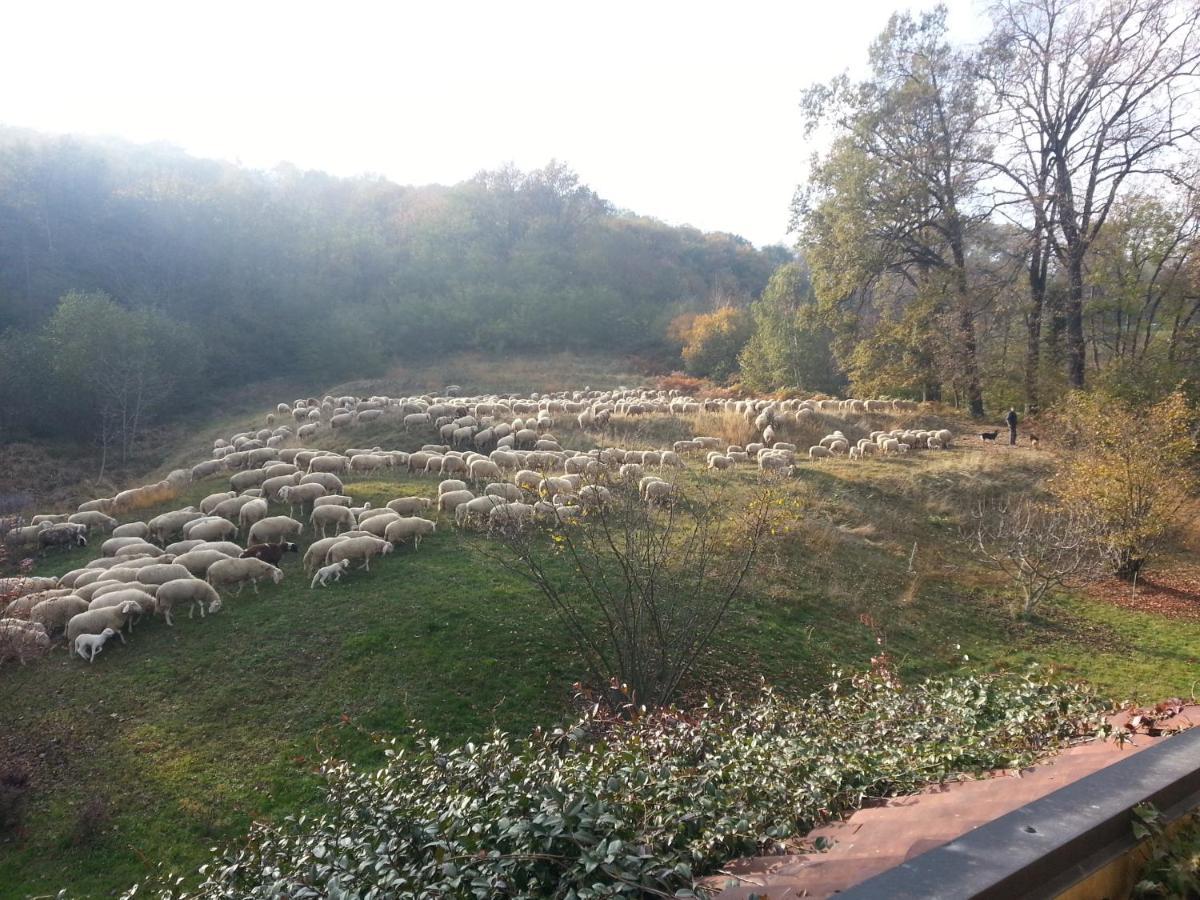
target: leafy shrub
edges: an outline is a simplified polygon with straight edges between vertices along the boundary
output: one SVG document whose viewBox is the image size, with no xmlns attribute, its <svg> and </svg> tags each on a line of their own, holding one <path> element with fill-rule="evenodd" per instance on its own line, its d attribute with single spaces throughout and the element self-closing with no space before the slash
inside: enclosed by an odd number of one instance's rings
<svg viewBox="0 0 1200 900">
<path fill-rule="evenodd" d="M 339 761 L 326 764 L 330 811 L 319 817 L 290 820 L 282 826 L 256 825 L 245 844 L 222 854 L 200 870 L 206 879 L 194 893 L 160 888 L 161 898 L 472 897 L 532 897 L 693 896 L 694 879 L 738 855 L 776 850 L 785 841 L 871 797 L 912 792 L 923 785 L 968 773 L 1026 765 L 1040 754 L 1102 729 L 1102 705 L 1079 686 L 1054 684 L 1037 675 L 936 677 L 906 689 L 882 666 L 870 673 L 843 679 L 808 699 L 790 703 L 767 691 L 754 702 L 709 705 L 695 715 L 666 710 L 629 720 L 595 707 L 569 727 L 518 741 L 497 731 L 485 742 L 444 750 L 437 739 L 418 731 L 410 749 L 389 748 L 387 764 L 375 771 L 361 771 Z"/>
<path fill-rule="evenodd" d="M 1147 559 L 1160 547 L 1196 484 L 1197 447 L 1194 432 L 1196 413 L 1182 392 L 1176 392 L 1148 409 L 1100 394 L 1073 394 L 1058 417 L 1062 445 L 1071 451 L 1063 468 L 1051 482 L 1051 489 L 1088 524 L 1113 574 L 1126 579 L 1134 579 Z"/>
<path fill-rule="evenodd" d="M 686 333 L 682 354 L 686 370 L 691 374 L 720 380 L 729 377 L 737 371 L 738 355 L 751 336 L 751 321 L 745 310 L 730 306 L 723 306 L 714 312 L 698 315 L 692 320 Z"/>
</svg>

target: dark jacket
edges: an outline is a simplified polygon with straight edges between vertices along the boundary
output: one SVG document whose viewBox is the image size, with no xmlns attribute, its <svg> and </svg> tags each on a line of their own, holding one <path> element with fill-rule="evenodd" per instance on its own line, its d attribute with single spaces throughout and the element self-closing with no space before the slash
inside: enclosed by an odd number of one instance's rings
<svg viewBox="0 0 1200 900">
<path fill-rule="evenodd" d="M 1010 410 L 1006 415 L 1005 420 L 1009 428 L 1011 429 L 1016 427 L 1018 419 L 1017 415 L 1014 410 Z"/>
</svg>

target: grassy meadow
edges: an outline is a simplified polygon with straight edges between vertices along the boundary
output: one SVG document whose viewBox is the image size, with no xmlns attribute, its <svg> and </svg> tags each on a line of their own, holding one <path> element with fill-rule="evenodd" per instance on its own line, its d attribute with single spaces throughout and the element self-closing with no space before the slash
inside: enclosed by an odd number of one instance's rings
<svg viewBox="0 0 1200 900">
<path fill-rule="evenodd" d="M 155 619 L 139 623 L 127 646 L 111 642 L 91 666 L 57 647 L 46 659 L 0 671 L 0 766 L 29 774 L 22 826 L 0 839 L 0 898 L 52 895 L 65 886 L 78 896 L 110 896 L 163 866 L 191 877 L 211 847 L 237 839 L 253 820 L 283 817 L 320 803 L 319 761 L 329 754 L 367 764 L 381 760 L 381 738 L 405 738 L 417 725 L 449 741 L 464 741 L 497 728 L 520 734 L 571 716 L 572 683 L 584 675 L 570 643 L 537 594 L 475 551 L 484 535 L 459 534 L 442 515 L 437 532 L 414 551 L 407 546 L 325 590 L 310 590 L 297 554 L 285 557 L 285 582 L 226 597 L 224 610 L 203 620 L 178 617 L 174 629 Z M 725 690 L 752 692 L 762 678 L 784 691 L 803 692 L 819 687 L 833 666 L 861 667 L 885 649 L 908 677 L 966 667 L 989 670 L 1037 663 L 1091 681 L 1112 698 L 1148 700 L 1190 692 L 1200 651 L 1200 623 L 1117 607 L 1078 593 L 1057 597 L 1033 623 L 1016 623 L 1008 614 L 999 584 L 972 564 L 957 542 L 962 514 L 983 496 L 1036 491 L 1054 466 L 1050 452 L 988 446 L 964 437 L 957 449 L 887 460 L 804 462 L 795 477 L 775 485 L 780 518 L 745 602 L 733 610 L 685 692 L 690 699 Z M 742 422 L 705 415 L 696 421 L 616 418 L 612 436 L 588 435 L 563 422 L 554 430 L 566 447 L 659 446 L 698 432 L 735 436 Z M 395 496 L 436 493 L 436 479 L 390 470 L 346 479 L 349 494 L 378 506 Z M 413 449 L 432 437 L 387 420 L 334 436 L 326 433 L 315 445 Z M 239 418 L 202 425 L 162 457 L 163 469 L 204 458 L 213 438 L 247 424 Z M 761 484 L 751 467 L 710 477 L 693 458 L 683 484 L 718 476 L 747 499 Z M 63 573 L 95 555 L 95 550 L 51 554 L 37 563 L 37 574 Z M 226 487 L 224 477 L 193 484 L 171 509 Z M 400 371 L 381 390 L 435 387 Z M 512 373 L 511 390 L 539 387 L 529 373 Z M 852 438 L 872 425 L 865 420 L 839 423 Z M 581 382 L 599 386 L 605 373 L 586 371 Z M 954 416 L 914 416 L 913 420 L 951 422 Z M 161 510 L 144 510 L 123 519 L 147 518 Z"/>
</svg>

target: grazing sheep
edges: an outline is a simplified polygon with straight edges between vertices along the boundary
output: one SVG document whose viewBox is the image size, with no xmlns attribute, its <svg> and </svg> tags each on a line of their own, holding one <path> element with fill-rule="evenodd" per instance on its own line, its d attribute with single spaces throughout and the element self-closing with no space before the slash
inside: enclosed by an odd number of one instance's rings
<svg viewBox="0 0 1200 900">
<path fill-rule="evenodd" d="M 110 627 L 106 627 L 100 634 L 81 634 L 75 639 L 74 646 L 75 652 L 90 663 L 94 662 L 95 656 L 100 652 L 107 641 L 118 633 Z"/>
<path fill-rule="evenodd" d="M 190 508 L 162 514 L 153 518 L 147 523 L 151 538 L 164 546 L 168 541 L 180 536 L 183 528 L 187 523 L 203 517 L 203 513 Z"/>
<path fill-rule="evenodd" d="M 453 514 L 458 505 L 471 501 L 476 496 L 469 490 L 461 489 L 463 490 L 452 490 L 438 496 L 437 509 L 441 512 L 447 512 Z"/>
<path fill-rule="evenodd" d="M 156 596 L 157 612 L 163 616 L 168 626 L 173 626 L 172 612 L 175 607 L 184 603 L 189 603 L 189 618 L 193 618 L 195 608 L 199 608 L 201 618 L 205 618 L 205 604 L 209 613 L 214 613 L 220 610 L 222 606 L 220 595 L 208 582 L 193 578 L 171 580 L 160 586 Z"/>
<path fill-rule="evenodd" d="M 199 510 L 206 515 L 213 515 L 213 509 L 225 500 L 234 498 L 238 494 L 234 491 L 230 491 L 211 494 L 202 499 L 199 505 Z"/>
<path fill-rule="evenodd" d="M 255 523 L 251 528 L 246 538 L 248 544 L 265 543 L 280 543 L 290 537 L 299 536 L 303 531 L 303 523 L 286 516 L 276 516 L 265 518 Z"/>
<path fill-rule="evenodd" d="M 419 543 L 424 536 L 430 535 L 436 532 L 436 523 L 430 520 L 418 517 L 403 517 L 389 522 L 384 532 L 384 538 L 395 546 L 401 545 L 411 539 L 415 550 L 419 548 Z"/>
<path fill-rule="evenodd" d="M 814 445 L 809 448 L 808 454 L 811 461 L 813 460 L 832 457 L 833 453 L 827 447 L 819 445 Z"/>
<path fill-rule="evenodd" d="M 326 535 L 327 527 L 332 524 L 335 528 L 335 534 L 344 528 L 351 529 L 356 527 L 355 517 L 348 507 L 337 505 L 315 506 L 310 516 L 310 521 L 315 533 L 319 528 L 322 538 Z"/>
<path fill-rule="evenodd" d="M 233 522 L 221 517 L 209 516 L 188 523 L 184 526 L 183 535 L 185 539 L 196 539 L 208 541 L 230 539 L 236 537 L 238 532 L 238 526 Z"/>
<path fill-rule="evenodd" d="M 36 604 L 31 610 L 29 616 L 30 621 L 43 625 L 49 633 L 66 628 L 67 623 L 73 616 L 88 610 L 88 602 L 77 595 L 68 595 L 46 599 Z"/>
<path fill-rule="evenodd" d="M 315 483 L 286 486 L 281 488 L 278 495 L 280 502 L 288 504 L 290 514 L 295 512 L 295 507 L 299 506 L 302 510 L 305 504 L 313 504 L 316 499 L 325 495 L 328 491 L 323 485 Z"/>
<path fill-rule="evenodd" d="M 53 589 L 59 585 L 59 579 L 54 577 L 40 576 L 18 576 L 6 578 L 0 578 L 0 594 L 19 596 L 40 591 Z"/>
<path fill-rule="evenodd" d="M 254 558 L 273 565 L 278 566 L 285 552 L 298 552 L 298 544 L 291 542 L 273 544 L 262 543 L 252 545 L 242 552 L 238 558 Z"/>
<path fill-rule="evenodd" d="M 37 623 L 11 619 L 0 619 L 0 665 L 10 659 L 16 659 L 24 666 L 29 659 L 46 654 L 50 648 L 50 639 L 46 628 Z"/>
<path fill-rule="evenodd" d="M 314 508 L 323 506 L 332 505 L 342 506 L 348 508 L 352 502 L 352 498 L 348 496 L 339 494 L 327 494 L 317 498 L 313 502 Z"/>
<path fill-rule="evenodd" d="M 215 550 L 196 549 L 176 557 L 173 563 L 184 566 L 194 578 L 203 578 L 212 564 L 222 559 L 232 558 L 228 554 Z"/>
<path fill-rule="evenodd" d="M 409 516 L 415 513 L 431 508 L 434 502 L 431 498 L 410 496 L 395 499 L 387 503 L 386 508 L 403 516 Z"/>
<path fill-rule="evenodd" d="M 123 603 L 119 606 L 96 609 L 90 609 L 71 618 L 68 623 L 66 632 L 68 644 L 74 646 L 76 639 L 83 634 L 99 634 L 106 628 L 112 628 L 123 643 L 127 643 L 122 630 L 135 616 L 139 616 L 145 611 L 138 602 L 130 600 Z"/>
<path fill-rule="evenodd" d="M 330 581 L 339 581 L 344 571 L 350 567 L 350 559 L 344 559 L 340 561 L 323 567 L 318 569 L 310 585 L 310 589 L 316 588 L 318 584 L 322 587 L 327 586 Z"/>
<path fill-rule="evenodd" d="M 323 563 L 330 548 L 337 543 L 348 538 L 344 535 L 315 540 L 307 549 L 302 559 L 302 564 L 306 572 L 310 573 Z"/>
<path fill-rule="evenodd" d="M 145 584 L 161 584 L 169 580 L 191 577 L 191 573 L 184 567 L 176 563 L 156 563 L 140 567 L 134 570 L 136 576 L 135 580 Z M 109 575 L 113 574 L 114 570 L 110 570 Z"/>
<path fill-rule="evenodd" d="M 259 580 L 269 577 L 276 585 L 283 580 L 284 574 L 281 569 L 255 558 L 233 558 L 216 562 L 210 566 L 206 574 L 206 581 L 213 586 L 225 584 L 236 584 L 240 596 L 245 582 L 249 581 L 252 585 L 254 593 L 258 594 L 257 585 Z"/>
<path fill-rule="evenodd" d="M 67 523 L 83 525 L 88 530 L 112 531 L 118 524 L 118 520 L 98 511 L 85 511 L 72 514 L 67 519 Z"/>
<path fill-rule="evenodd" d="M 390 542 L 373 536 L 363 536 L 341 540 L 329 549 L 327 556 L 327 563 L 334 563 L 344 560 L 363 559 L 363 565 L 359 567 L 368 571 L 371 557 L 385 555 L 392 552 L 393 546 Z"/>
</svg>

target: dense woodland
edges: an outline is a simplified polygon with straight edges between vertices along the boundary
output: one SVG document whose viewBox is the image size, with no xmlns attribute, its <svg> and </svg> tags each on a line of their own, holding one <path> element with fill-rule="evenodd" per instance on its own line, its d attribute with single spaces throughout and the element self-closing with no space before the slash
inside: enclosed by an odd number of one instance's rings
<svg viewBox="0 0 1200 900">
<path fill-rule="evenodd" d="M 568 350 L 636 358 L 759 391 L 782 389 L 945 400 L 984 417 L 1012 404 L 1035 413 L 1073 389 L 1099 387 L 1138 402 L 1157 400 L 1181 385 L 1195 397 L 1200 366 L 1200 215 L 1197 90 L 1200 84 L 1200 7 L 1169 0 L 1004 0 L 991 8 L 992 30 L 977 46 L 953 45 L 944 10 L 895 16 L 871 48 L 869 74 L 859 82 L 844 76 L 806 90 L 799 112 L 825 144 L 791 203 L 796 246 L 757 249 L 740 237 L 674 226 L 614 208 L 559 162 L 530 173 L 502 167 L 453 186 L 401 186 L 379 178 L 341 179 L 284 166 L 267 173 L 193 158 L 168 148 L 0 131 L 0 427 L 5 435 L 84 438 L 125 455 L 143 427 L 201 405 L 210 390 L 276 376 L 299 376 L 313 385 L 376 373 L 392 362 L 461 350 L 526 353 Z"/>
<path fill-rule="evenodd" d="M 373 374 L 391 361 L 459 350 L 536 353 L 578 350 L 653 358 L 678 353 L 667 341 L 667 322 L 684 310 L 750 302 L 789 253 L 780 246 L 761 251 L 739 237 L 673 226 L 615 209 L 558 162 L 531 173 L 505 167 L 454 186 L 405 187 L 377 178 L 342 179 L 284 167 L 267 173 L 193 158 L 172 149 L 10 132 L 0 133 L 0 380 L 5 398 L 0 421 L 4 433 L 93 438 L 122 450 L 144 424 L 190 409 L 212 389 L 271 377 L 299 375 L 314 385 Z"/>
</svg>

